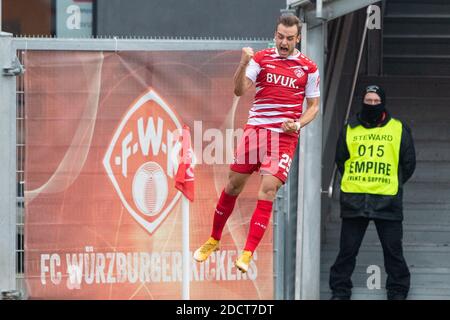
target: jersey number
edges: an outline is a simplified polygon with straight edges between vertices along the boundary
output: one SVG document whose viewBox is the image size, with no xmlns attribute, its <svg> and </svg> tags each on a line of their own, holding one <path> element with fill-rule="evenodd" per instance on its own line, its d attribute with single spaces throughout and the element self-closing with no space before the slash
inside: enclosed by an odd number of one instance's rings
<svg viewBox="0 0 450 320">
<path fill-rule="evenodd" d="M 283 154 L 279 163 L 279 167 L 285 171 L 283 173 L 286 177 L 288 173 L 289 172 L 292 161 L 292 159 L 287 154 Z"/>
</svg>

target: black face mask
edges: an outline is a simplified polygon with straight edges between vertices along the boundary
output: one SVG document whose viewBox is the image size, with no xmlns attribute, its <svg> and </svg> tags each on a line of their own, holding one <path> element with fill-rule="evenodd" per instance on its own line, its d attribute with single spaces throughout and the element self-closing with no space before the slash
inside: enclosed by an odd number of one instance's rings
<svg viewBox="0 0 450 320">
<path fill-rule="evenodd" d="M 380 121 L 385 110 L 385 106 L 383 102 L 377 105 L 371 105 L 363 103 L 363 104 L 360 115 L 361 119 L 371 124 L 374 124 Z"/>
</svg>

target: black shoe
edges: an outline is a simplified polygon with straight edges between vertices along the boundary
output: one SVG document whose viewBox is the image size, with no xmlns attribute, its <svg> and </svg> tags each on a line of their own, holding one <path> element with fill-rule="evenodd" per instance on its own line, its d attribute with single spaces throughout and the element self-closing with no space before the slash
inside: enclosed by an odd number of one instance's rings
<svg viewBox="0 0 450 320">
<path fill-rule="evenodd" d="M 406 300 L 407 296 L 407 295 L 399 293 L 395 293 L 395 294 L 388 295 L 387 299 L 390 300 Z"/>
<path fill-rule="evenodd" d="M 344 296 L 332 295 L 330 299 L 331 300 L 350 300 L 350 297 L 348 296 Z"/>
</svg>

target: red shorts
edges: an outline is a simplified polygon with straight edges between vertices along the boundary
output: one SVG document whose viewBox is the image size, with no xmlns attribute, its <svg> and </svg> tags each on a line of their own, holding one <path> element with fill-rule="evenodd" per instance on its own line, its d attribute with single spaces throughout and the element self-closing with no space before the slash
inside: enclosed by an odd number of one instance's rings
<svg viewBox="0 0 450 320">
<path fill-rule="evenodd" d="M 261 128 L 246 126 L 244 132 L 243 136 L 236 150 L 233 164 L 230 167 L 231 170 L 238 173 L 249 174 L 259 170 L 262 175 L 273 175 L 285 183 L 287 178 L 290 167 L 298 141 L 298 136 L 294 134 L 290 134 L 280 133 Z"/>
</svg>

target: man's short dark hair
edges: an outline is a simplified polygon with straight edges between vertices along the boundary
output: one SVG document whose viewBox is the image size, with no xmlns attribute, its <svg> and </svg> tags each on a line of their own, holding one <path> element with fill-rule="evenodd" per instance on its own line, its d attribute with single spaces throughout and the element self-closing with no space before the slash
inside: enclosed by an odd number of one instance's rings
<svg viewBox="0 0 450 320">
<path fill-rule="evenodd" d="M 300 35 L 301 31 L 301 23 L 300 19 L 296 16 L 292 14 L 283 14 L 278 18 L 276 26 L 276 31 L 278 27 L 281 24 L 287 27 L 297 26 L 298 33 L 296 34 Z"/>
</svg>

